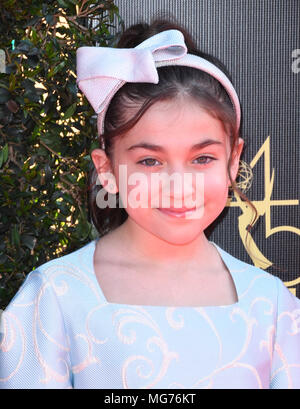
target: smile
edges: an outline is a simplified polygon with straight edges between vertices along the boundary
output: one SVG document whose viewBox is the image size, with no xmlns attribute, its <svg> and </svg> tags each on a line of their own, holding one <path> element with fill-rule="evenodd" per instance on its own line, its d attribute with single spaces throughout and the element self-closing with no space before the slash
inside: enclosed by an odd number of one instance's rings
<svg viewBox="0 0 300 409">
<path fill-rule="evenodd" d="M 188 215 L 193 213 L 196 209 L 197 208 L 189 209 L 180 209 L 162 208 L 158 208 L 159 211 L 164 214 L 170 217 L 181 218 L 187 218 Z"/>
</svg>

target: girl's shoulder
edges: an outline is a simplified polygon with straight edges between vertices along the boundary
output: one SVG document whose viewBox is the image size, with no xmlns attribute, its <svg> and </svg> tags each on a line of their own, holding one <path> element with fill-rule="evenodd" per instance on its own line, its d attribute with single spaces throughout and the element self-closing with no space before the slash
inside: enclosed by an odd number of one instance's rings
<svg viewBox="0 0 300 409">
<path fill-rule="evenodd" d="M 264 297 L 276 303 L 282 298 L 289 299 L 296 304 L 300 306 L 300 301 L 296 296 L 292 294 L 281 279 L 275 275 L 254 265 L 241 260 L 224 250 L 214 243 L 213 244 L 217 247 L 218 251 L 230 273 L 236 286 L 237 292 L 241 298 L 246 298 L 251 295 L 251 298 Z"/>
<path fill-rule="evenodd" d="M 93 272 L 93 260 L 94 252 L 96 244 L 96 240 L 93 240 L 74 251 L 68 254 L 61 256 L 48 261 L 37 268 L 42 274 L 48 278 L 60 271 L 73 269 L 75 271 L 73 272 L 83 270 L 90 273 Z"/>
<path fill-rule="evenodd" d="M 224 263 L 230 272 L 234 274 L 237 278 L 242 279 L 246 282 L 247 281 L 258 280 L 256 279 L 262 278 L 267 281 L 272 282 L 277 278 L 273 275 L 265 270 L 254 265 L 241 260 L 223 249 L 218 245 L 216 243 L 212 242 L 217 249 Z"/>
<path fill-rule="evenodd" d="M 45 297 L 50 291 L 54 294 L 58 294 L 64 291 L 64 287 L 79 287 L 80 283 L 88 282 L 90 280 L 93 273 L 93 257 L 95 246 L 95 240 L 68 254 L 50 260 L 34 269 L 28 274 L 15 295 L 10 302 L 7 308 L 8 309 L 21 303 L 24 304 L 25 300 L 28 303 L 41 296 Z"/>
</svg>

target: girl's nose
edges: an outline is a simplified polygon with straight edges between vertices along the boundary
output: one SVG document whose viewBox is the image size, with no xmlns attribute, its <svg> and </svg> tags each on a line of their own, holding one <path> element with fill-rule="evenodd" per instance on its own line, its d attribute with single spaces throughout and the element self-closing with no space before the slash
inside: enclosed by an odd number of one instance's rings
<svg viewBox="0 0 300 409">
<path fill-rule="evenodd" d="M 196 175 L 188 172 L 177 172 L 169 175 L 169 180 L 166 180 L 162 187 L 162 198 L 169 199 L 170 205 L 178 208 L 185 207 L 191 207 L 195 206 L 194 198 L 197 187 L 197 184 L 195 178 Z"/>
</svg>

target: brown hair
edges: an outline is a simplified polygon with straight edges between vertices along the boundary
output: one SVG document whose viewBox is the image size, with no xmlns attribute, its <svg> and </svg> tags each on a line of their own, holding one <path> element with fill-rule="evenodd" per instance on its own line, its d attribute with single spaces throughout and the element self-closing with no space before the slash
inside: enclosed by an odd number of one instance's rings
<svg viewBox="0 0 300 409">
<path fill-rule="evenodd" d="M 229 171 L 233 153 L 237 145 L 239 134 L 236 130 L 236 115 L 229 96 L 221 84 L 214 78 L 205 72 L 191 67 L 181 66 L 166 66 L 157 68 L 159 79 L 159 84 L 143 83 L 126 83 L 114 96 L 107 110 L 104 123 L 104 132 L 102 136 L 105 142 L 105 151 L 108 157 L 113 161 L 113 149 L 115 139 L 121 137 L 136 124 L 149 107 L 158 101 L 170 100 L 182 95 L 194 99 L 204 109 L 222 122 L 230 138 L 231 151 L 227 169 L 231 183 L 231 188 L 244 200 L 251 206 L 255 213 L 254 222 L 257 216 L 257 210 L 232 179 Z M 232 82 L 231 78 L 226 68 L 218 59 L 197 49 L 191 37 L 184 28 L 168 20 L 154 20 L 150 25 L 142 23 L 131 26 L 120 37 L 117 47 L 122 48 L 133 48 L 146 39 L 162 31 L 170 29 L 177 29 L 183 33 L 188 52 L 206 59 L 222 70 Z M 117 208 L 100 209 L 96 203 L 96 197 L 99 190 L 102 186 L 96 186 L 97 173 L 95 168 L 90 170 L 89 179 L 89 216 L 101 236 L 122 224 L 128 217 L 126 210 L 119 206 L 119 193 L 116 198 Z"/>
</svg>

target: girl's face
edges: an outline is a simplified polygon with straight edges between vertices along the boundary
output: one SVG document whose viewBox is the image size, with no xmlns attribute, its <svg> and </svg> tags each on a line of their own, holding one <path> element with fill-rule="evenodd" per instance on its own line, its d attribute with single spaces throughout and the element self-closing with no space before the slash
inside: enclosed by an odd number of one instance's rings
<svg viewBox="0 0 300 409">
<path fill-rule="evenodd" d="M 123 137 L 116 140 L 114 147 L 113 162 L 110 169 L 114 175 L 122 202 L 128 214 L 130 222 L 135 222 L 138 226 L 162 240 L 174 244 L 186 244 L 197 238 L 219 215 L 225 207 L 228 196 L 228 187 L 230 183 L 227 170 L 227 164 L 230 153 L 230 143 L 221 122 L 211 116 L 191 99 L 177 99 L 168 102 L 164 101 L 158 102 L 151 106 L 133 128 Z M 244 141 L 240 138 L 238 146 L 231 168 L 231 175 L 234 181 L 237 175 L 239 160 Z M 95 165 L 99 173 L 99 161 L 103 163 L 105 153 L 96 149 L 92 154 Z M 164 175 L 164 183 L 156 181 Z M 186 213 L 186 208 L 191 210 Z M 102 168 L 106 172 L 110 170 Z M 166 208 L 174 210 L 170 212 Z"/>
</svg>

